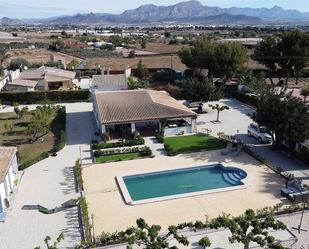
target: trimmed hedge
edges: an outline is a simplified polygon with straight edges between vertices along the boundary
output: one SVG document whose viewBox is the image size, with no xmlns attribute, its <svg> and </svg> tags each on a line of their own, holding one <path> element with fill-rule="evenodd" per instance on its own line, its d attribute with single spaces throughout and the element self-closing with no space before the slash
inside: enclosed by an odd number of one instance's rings
<svg viewBox="0 0 309 249">
<path fill-rule="evenodd" d="M 16 102 L 21 103 L 31 104 L 51 102 L 75 102 L 88 101 L 91 95 L 90 91 L 86 90 L 79 90 L 77 91 L 44 91 L 22 92 L 0 92 L 0 100 L 3 102 L 8 102 L 12 103 Z"/>
<path fill-rule="evenodd" d="M 83 191 L 84 188 L 83 187 L 82 169 L 82 166 L 80 160 L 77 160 L 75 164 L 74 171 L 77 183 L 78 189 L 81 191 Z"/>
<path fill-rule="evenodd" d="M 98 144 L 94 143 L 92 144 L 92 148 L 93 150 L 104 149 L 112 148 L 123 147 L 127 147 L 140 145 L 144 145 L 145 143 L 144 139 L 143 138 L 139 138 L 139 139 L 130 140 L 120 141 L 122 142 L 104 143 L 100 143 Z"/>
<path fill-rule="evenodd" d="M 58 123 L 59 121 L 61 131 L 60 132 L 60 138 L 56 143 L 53 148 L 52 152 L 57 152 L 61 150 L 65 147 L 66 143 L 66 133 L 65 135 L 66 127 L 66 110 L 64 106 L 58 110 L 58 111 L 56 119 L 58 119 Z"/>
<path fill-rule="evenodd" d="M 48 152 L 44 152 L 37 157 L 23 163 L 24 164 L 19 165 L 18 169 L 21 170 L 23 170 L 40 161 L 45 159 L 49 157 L 49 153 Z"/>
<path fill-rule="evenodd" d="M 87 244 L 91 244 L 92 241 L 91 230 L 92 227 L 90 223 L 88 207 L 86 200 L 83 196 L 82 198 L 79 199 L 79 204 L 81 211 L 82 216 L 82 220 L 84 232 L 85 237 L 83 242 Z"/>
<path fill-rule="evenodd" d="M 121 149 L 107 150 L 96 150 L 94 153 L 94 157 L 99 157 L 113 155 L 118 155 L 132 153 L 139 153 L 143 156 L 151 156 L 152 154 L 151 150 L 149 147 L 145 146 L 146 147 L 138 147 Z"/>
<path fill-rule="evenodd" d="M 235 97 L 238 100 L 242 102 L 250 105 L 254 107 L 257 107 L 258 102 L 258 98 L 254 96 L 249 95 L 244 93 L 238 92 Z"/>
</svg>

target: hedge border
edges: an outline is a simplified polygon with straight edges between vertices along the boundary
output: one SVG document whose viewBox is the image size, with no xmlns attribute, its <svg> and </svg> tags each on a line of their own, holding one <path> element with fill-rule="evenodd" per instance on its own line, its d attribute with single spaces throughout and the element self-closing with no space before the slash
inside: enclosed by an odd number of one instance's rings
<svg viewBox="0 0 309 249">
<path fill-rule="evenodd" d="M 44 91 L 22 92 L 0 92 L 0 99 L 3 103 L 7 102 L 12 104 L 13 103 L 37 104 L 44 103 L 50 103 L 48 102 L 55 103 L 76 102 L 89 101 L 91 94 L 89 90 L 79 90 L 73 91 L 75 90 L 62 91 L 56 90 L 58 91 Z"/>
</svg>

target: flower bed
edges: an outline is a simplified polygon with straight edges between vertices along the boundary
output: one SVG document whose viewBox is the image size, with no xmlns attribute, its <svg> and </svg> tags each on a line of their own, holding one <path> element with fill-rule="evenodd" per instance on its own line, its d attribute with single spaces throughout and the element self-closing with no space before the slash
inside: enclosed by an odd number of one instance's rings
<svg viewBox="0 0 309 249">
<path fill-rule="evenodd" d="M 95 150 L 94 155 L 96 163 L 103 163 L 119 161 L 123 161 L 137 159 L 139 158 L 152 157 L 152 152 L 150 148 L 148 147 L 136 147 L 132 148 L 127 148 L 111 150 Z"/>
<path fill-rule="evenodd" d="M 110 148 L 125 147 L 135 146 L 140 145 L 144 145 L 145 142 L 143 138 L 139 138 L 139 139 L 126 140 L 118 142 L 108 143 L 102 142 L 104 143 L 97 143 L 99 144 L 94 143 L 92 144 L 92 148 L 93 150 L 106 149 Z"/>
</svg>

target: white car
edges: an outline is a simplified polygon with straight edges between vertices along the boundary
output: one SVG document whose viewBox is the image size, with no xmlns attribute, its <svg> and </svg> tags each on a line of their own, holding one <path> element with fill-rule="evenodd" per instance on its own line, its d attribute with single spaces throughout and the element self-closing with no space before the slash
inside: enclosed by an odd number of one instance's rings
<svg viewBox="0 0 309 249">
<path fill-rule="evenodd" d="M 265 143 L 270 143 L 272 142 L 272 138 L 267 129 L 265 126 L 259 126 L 256 124 L 253 123 L 249 125 L 248 130 L 248 135 L 254 137 L 260 141 L 258 142 Z"/>
</svg>

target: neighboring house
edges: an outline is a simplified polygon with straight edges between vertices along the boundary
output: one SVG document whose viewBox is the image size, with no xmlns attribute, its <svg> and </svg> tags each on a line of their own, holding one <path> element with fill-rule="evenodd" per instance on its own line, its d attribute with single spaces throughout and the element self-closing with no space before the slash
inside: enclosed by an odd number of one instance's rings
<svg viewBox="0 0 309 249">
<path fill-rule="evenodd" d="M 138 131 L 145 136 L 152 136 L 161 129 L 164 129 L 165 136 L 197 132 L 196 131 L 196 113 L 192 111 L 170 96 L 165 91 L 143 90 L 134 90 L 130 91 L 97 92 L 94 96 L 94 113 L 98 129 L 103 134 L 107 132 L 112 138 L 126 137 L 132 134 L 133 132 Z"/>
<path fill-rule="evenodd" d="M 6 87 L 7 83 L 11 82 L 19 77 L 20 73 L 20 70 L 18 69 L 14 71 L 12 71 L 4 70 L 4 76 L 0 81 L 0 91 L 3 90 L 5 90 L 5 85 Z"/>
<path fill-rule="evenodd" d="M 17 158 L 16 154 L 17 152 L 17 148 L 15 147 L 0 147 L 0 221 L 4 221 L 6 212 L 6 209 L 9 208 L 10 204 L 10 199 L 13 193 L 14 182 L 18 171 Z"/>
<path fill-rule="evenodd" d="M 20 86 L 24 87 L 23 89 L 28 90 L 28 86 L 34 86 L 35 84 L 34 90 L 66 90 L 73 89 L 74 87 L 73 81 L 77 73 L 70 71 L 64 70 L 56 68 L 42 66 L 42 67 L 36 69 L 32 69 L 26 70 L 20 73 L 19 77 L 17 79 L 13 80 L 7 84 L 9 88 L 13 87 L 17 85 L 19 86 L 18 90 L 23 90 Z M 30 81 L 34 82 L 31 85 Z"/>
<path fill-rule="evenodd" d="M 40 82 L 36 81 L 19 79 L 16 79 L 11 82 L 9 82 L 5 85 L 5 89 L 6 91 L 17 92 L 24 92 L 35 91 L 36 88 L 37 90 L 38 84 Z"/>
<path fill-rule="evenodd" d="M 109 67 L 106 71 L 104 68 L 99 71 L 101 71 L 101 75 L 93 75 L 92 80 L 92 88 L 91 86 L 92 91 L 114 91 L 127 90 L 128 88 L 127 80 L 131 75 L 131 68 L 129 67 L 125 67 L 123 71 L 111 73 Z"/>
<path fill-rule="evenodd" d="M 118 74 L 112 75 L 108 74 L 110 75 L 94 75 L 92 79 L 92 90 L 97 91 L 115 91 L 126 90 L 128 89 L 127 78 L 125 74 Z"/>
</svg>

